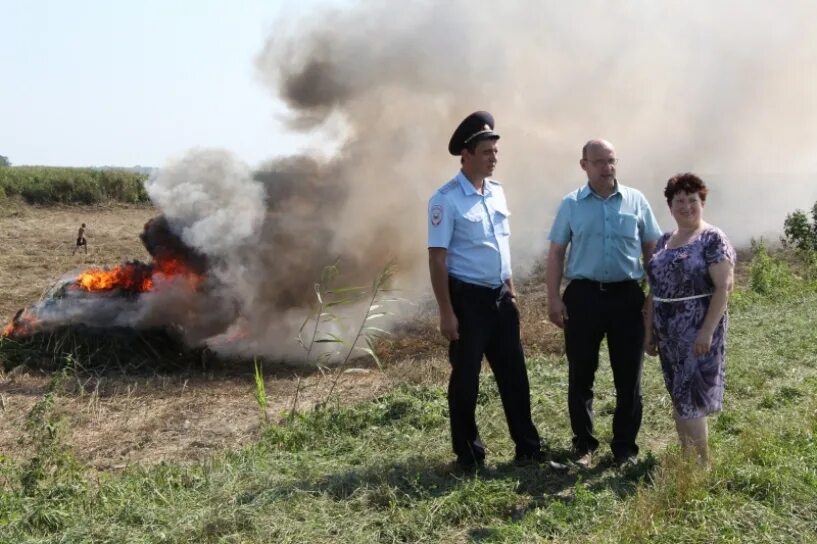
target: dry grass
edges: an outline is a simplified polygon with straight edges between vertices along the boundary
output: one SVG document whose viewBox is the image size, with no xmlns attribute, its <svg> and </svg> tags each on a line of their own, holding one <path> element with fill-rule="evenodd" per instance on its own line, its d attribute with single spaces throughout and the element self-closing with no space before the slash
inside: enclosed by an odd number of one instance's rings
<svg viewBox="0 0 817 544">
<path fill-rule="evenodd" d="M 155 210 L 148 206 L 118 205 L 87 207 L 34 207 L 8 200 L 0 206 L 0 260 L 0 318 L 5 323 L 22 307 L 36 300 L 63 274 L 92 266 L 111 265 L 130 259 L 148 260 L 149 256 L 138 237 L 145 222 L 155 214 Z M 82 248 L 72 257 L 78 227 L 86 222 L 88 247 L 87 256 Z"/>
<path fill-rule="evenodd" d="M 168 375 L 74 377 L 57 405 L 66 426 L 66 439 L 82 461 L 100 470 L 116 469 L 127 464 L 196 459 L 220 449 L 233 448 L 254 438 L 262 418 L 253 395 L 252 364 L 246 362 L 207 370 L 195 369 Z M 0 241 L 0 319 L 5 323 L 21 308 L 35 301 L 59 276 L 93 266 L 110 266 L 132 259 L 150 259 L 138 237 L 145 222 L 157 213 L 152 207 L 131 205 L 80 207 L 34 207 L 8 200 L 0 208 L 0 228 L 5 234 Z M 293 408 L 304 411 L 322 402 L 353 402 L 378 395 L 403 382 L 438 384 L 447 378 L 444 344 L 435 332 L 427 335 L 421 319 L 413 334 L 401 335 L 392 347 L 383 345 L 389 364 L 384 373 L 372 368 L 354 368 L 325 373 L 295 369 L 265 368 L 269 416 L 274 421 Z M 38 370 L 19 368 L 4 375 L 0 373 L 0 455 L 22 456 L 26 453 L 20 443 L 26 414 L 47 389 L 51 376 Z M 81 250 L 72 256 L 77 226 L 87 223 L 88 255 Z"/>
<path fill-rule="evenodd" d="M 146 377 L 73 377 L 56 405 L 65 425 L 66 441 L 83 462 L 98 470 L 118 469 L 134 463 L 152 463 L 177 460 L 195 460 L 219 450 L 236 448 L 254 438 L 263 418 L 253 396 L 253 383 L 250 368 L 216 374 L 157 375 Z M 350 403 L 377 396 L 404 382 L 437 383 L 444 376 L 445 366 L 440 361 L 420 366 L 408 363 L 392 365 L 384 373 L 368 368 L 347 369 L 336 373 L 300 375 L 292 370 L 268 375 L 265 385 L 270 403 L 267 412 L 272 421 L 282 420 L 290 409 L 307 410 L 324 401 Z M 22 436 L 26 415 L 47 390 L 50 377 L 39 372 L 14 371 L 0 378 L 0 454 L 19 458 L 27 453 L 17 440 Z M 331 398 L 326 395 L 337 379 Z"/>
</svg>

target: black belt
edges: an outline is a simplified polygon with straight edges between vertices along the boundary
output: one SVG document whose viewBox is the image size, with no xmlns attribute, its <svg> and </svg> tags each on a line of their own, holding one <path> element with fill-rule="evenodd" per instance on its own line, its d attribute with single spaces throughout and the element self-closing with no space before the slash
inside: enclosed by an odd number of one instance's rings
<svg viewBox="0 0 817 544">
<path fill-rule="evenodd" d="M 449 286 L 452 291 L 463 292 L 463 293 L 467 292 L 477 294 L 482 294 L 486 295 L 499 296 L 506 287 L 504 283 L 498 287 L 495 288 L 483 286 L 462 281 L 452 276 L 449 276 Z"/>
<path fill-rule="evenodd" d="M 574 279 L 569 283 L 591 287 L 599 291 L 617 291 L 630 288 L 634 285 L 638 285 L 638 280 L 628 280 L 616 282 L 603 282 L 587 279 Z"/>
<path fill-rule="evenodd" d="M 511 300 L 511 290 L 504 281 L 501 286 L 494 288 L 468 283 L 449 275 L 449 287 L 451 298 L 460 297 L 464 295 L 472 297 L 483 301 L 489 299 L 493 301 L 496 305 L 498 310 L 504 301 Z"/>
</svg>

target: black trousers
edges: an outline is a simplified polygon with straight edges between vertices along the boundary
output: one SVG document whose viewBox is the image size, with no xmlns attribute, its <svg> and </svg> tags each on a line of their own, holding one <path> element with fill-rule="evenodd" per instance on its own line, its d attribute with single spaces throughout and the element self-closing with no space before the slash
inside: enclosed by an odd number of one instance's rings
<svg viewBox="0 0 817 544">
<path fill-rule="evenodd" d="M 475 418 L 480 372 L 483 356 L 487 358 L 496 380 L 511 436 L 516 446 L 516 456 L 523 456 L 540 451 L 540 439 L 531 417 L 529 382 L 520 338 L 518 309 L 505 290 L 482 287 L 450 278 L 449 285 L 452 302 L 459 324 L 459 339 L 449 344 L 449 358 L 452 368 L 448 390 L 448 397 L 453 450 L 461 462 L 476 462 L 485 459 L 485 447 L 480 438 Z"/>
<path fill-rule="evenodd" d="M 606 336 L 616 392 L 616 405 L 613 420 L 613 437 L 611 445 L 614 456 L 619 457 L 637 454 L 636 438 L 640 428 L 642 417 L 641 379 L 643 356 L 644 328 L 642 310 L 645 297 L 638 283 L 634 281 L 606 284 L 584 280 L 575 280 L 570 282 L 563 295 L 568 317 L 565 328 L 566 353 L 569 365 L 568 404 L 573 437 L 573 448 L 577 453 L 593 452 L 600 444 L 593 434 L 593 389 L 595 373 L 598 366 L 601 340 Z"/>
</svg>

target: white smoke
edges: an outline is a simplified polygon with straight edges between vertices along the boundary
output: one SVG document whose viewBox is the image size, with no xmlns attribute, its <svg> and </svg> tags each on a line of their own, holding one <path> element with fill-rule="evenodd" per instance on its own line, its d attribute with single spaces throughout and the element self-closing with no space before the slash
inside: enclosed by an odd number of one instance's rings
<svg viewBox="0 0 817 544">
<path fill-rule="evenodd" d="M 214 257 L 227 257 L 246 245 L 252 244 L 258 238 L 266 209 L 264 187 L 252 178 L 252 173 L 248 166 L 227 151 L 221 150 L 193 150 L 181 158 L 168 164 L 148 181 L 146 188 L 151 200 L 162 212 L 185 243 L 206 255 Z"/>
</svg>

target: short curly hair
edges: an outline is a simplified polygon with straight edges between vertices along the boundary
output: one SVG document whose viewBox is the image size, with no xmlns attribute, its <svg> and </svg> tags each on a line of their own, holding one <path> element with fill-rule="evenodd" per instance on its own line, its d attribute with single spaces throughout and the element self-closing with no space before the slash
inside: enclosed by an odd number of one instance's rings
<svg viewBox="0 0 817 544">
<path fill-rule="evenodd" d="M 694 174 L 690 173 L 681 173 L 674 176 L 669 179 L 664 191 L 664 195 L 667 201 L 668 205 L 671 205 L 672 200 L 676 194 L 683 192 L 689 194 L 698 194 L 702 202 L 705 202 L 708 191 L 707 187 L 703 180 Z"/>
</svg>

